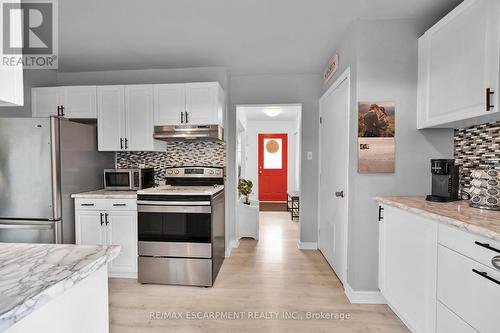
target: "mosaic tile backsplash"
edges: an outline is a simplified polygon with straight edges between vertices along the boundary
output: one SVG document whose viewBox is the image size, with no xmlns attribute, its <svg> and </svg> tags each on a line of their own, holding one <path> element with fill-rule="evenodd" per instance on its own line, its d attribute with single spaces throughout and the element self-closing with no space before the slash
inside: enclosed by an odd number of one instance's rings
<svg viewBox="0 0 500 333">
<path fill-rule="evenodd" d="M 462 173 L 461 182 L 463 186 L 468 187 L 471 180 L 470 174 L 473 169 L 484 168 L 491 168 L 500 169 L 500 122 L 494 122 L 455 130 L 454 137 L 454 157 L 457 163 L 462 166 Z"/>
<path fill-rule="evenodd" d="M 116 168 L 136 168 L 143 165 L 146 167 L 153 167 L 155 170 L 155 182 L 165 181 L 165 172 L 167 167 L 192 166 L 207 166 L 226 167 L 226 144 L 222 142 L 202 141 L 178 141 L 176 142 L 167 142 L 167 147 L 165 152 L 116 152 Z"/>
</svg>

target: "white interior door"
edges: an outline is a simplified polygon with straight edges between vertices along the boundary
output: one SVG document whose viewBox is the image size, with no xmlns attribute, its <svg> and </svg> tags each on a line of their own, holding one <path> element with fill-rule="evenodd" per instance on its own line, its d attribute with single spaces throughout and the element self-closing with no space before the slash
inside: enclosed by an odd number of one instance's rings
<svg viewBox="0 0 500 333">
<path fill-rule="evenodd" d="M 349 80 L 347 76 L 333 86 L 320 100 L 320 113 L 322 120 L 320 135 L 320 172 L 319 195 L 319 248 L 343 284 L 346 267 L 346 217 L 348 149 Z"/>
</svg>

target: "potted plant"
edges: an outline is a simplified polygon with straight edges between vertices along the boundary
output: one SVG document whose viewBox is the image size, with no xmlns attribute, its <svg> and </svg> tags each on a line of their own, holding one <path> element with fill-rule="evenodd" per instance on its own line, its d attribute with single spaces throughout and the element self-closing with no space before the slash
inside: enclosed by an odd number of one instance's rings
<svg viewBox="0 0 500 333">
<path fill-rule="evenodd" d="M 250 205 L 249 196 L 252 192 L 253 184 L 251 180 L 240 179 L 239 181 L 238 188 L 240 195 L 243 195 L 245 198 L 244 204 L 249 205 Z"/>
</svg>

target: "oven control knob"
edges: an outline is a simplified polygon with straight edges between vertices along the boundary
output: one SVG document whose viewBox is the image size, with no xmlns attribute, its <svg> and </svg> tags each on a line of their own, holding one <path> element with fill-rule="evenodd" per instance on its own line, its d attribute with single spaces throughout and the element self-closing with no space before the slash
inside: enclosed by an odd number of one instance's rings
<svg viewBox="0 0 500 333">
<path fill-rule="evenodd" d="M 214 171 L 212 170 L 209 171 L 210 175 L 214 175 Z"/>
<path fill-rule="evenodd" d="M 218 175 L 220 175 L 221 171 L 219 170 L 217 170 L 216 173 Z"/>
<path fill-rule="evenodd" d="M 175 170 L 174 173 L 174 174 L 178 175 L 176 174 L 179 174 L 179 170 Z"/>
<path fill-rule="evenodd" d="M 173 172 L 172 170 L 168 170 L 167 173 L 171 175 Z"/>
</svg>

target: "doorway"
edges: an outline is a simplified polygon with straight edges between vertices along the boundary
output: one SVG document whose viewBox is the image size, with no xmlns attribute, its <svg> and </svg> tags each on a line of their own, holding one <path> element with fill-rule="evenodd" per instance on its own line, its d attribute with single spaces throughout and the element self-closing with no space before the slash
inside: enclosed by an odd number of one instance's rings
<svg viewBox="0 0 500 333">
<path fill-rule="evenodd" d="M 236 142 L 236 173 L 239 179 L 250 180 L 253 184 L 253 189 L 250 195 L 250 204 L 258 206 L 259 211 L 274 211 L 279 210 L 287 216 L 292 223 L 300 222 L 300 216 L 292 218 L 292 212 L 287 210 L 287 197 L 288 192 L 300 193 L 301 183 L 301 120 L 302 106 L 298 104 L 270 104 L 262 105 L 236 105 L 236 121 L 237 125 Z M 243 198 L 237 191 L 236 212 L 236 226 L 238 238 L 243 232 L 239 232 L 249 225 L 244 222 L 244 214 L 248 207 L 241 206 Z M 300 215 L 299 209 L 295 209 L 295 213 Z M 279 206 L 273 206 L 276 202 Z"/>
<path fill-rule="evenodd" d="M 320 159 L 319 164 L 320 168 L 319 185 L 319 206 L 318 247 L 342 283 L 344 283 L 347 269 L 347 236 L 348 192 L 349 134 L 350 86 L 350 72 L 348 68 L 337 80 L 320 99 L 320 117 L 321 121 L 319 138 L 320 146 Z"/>
</svg>

